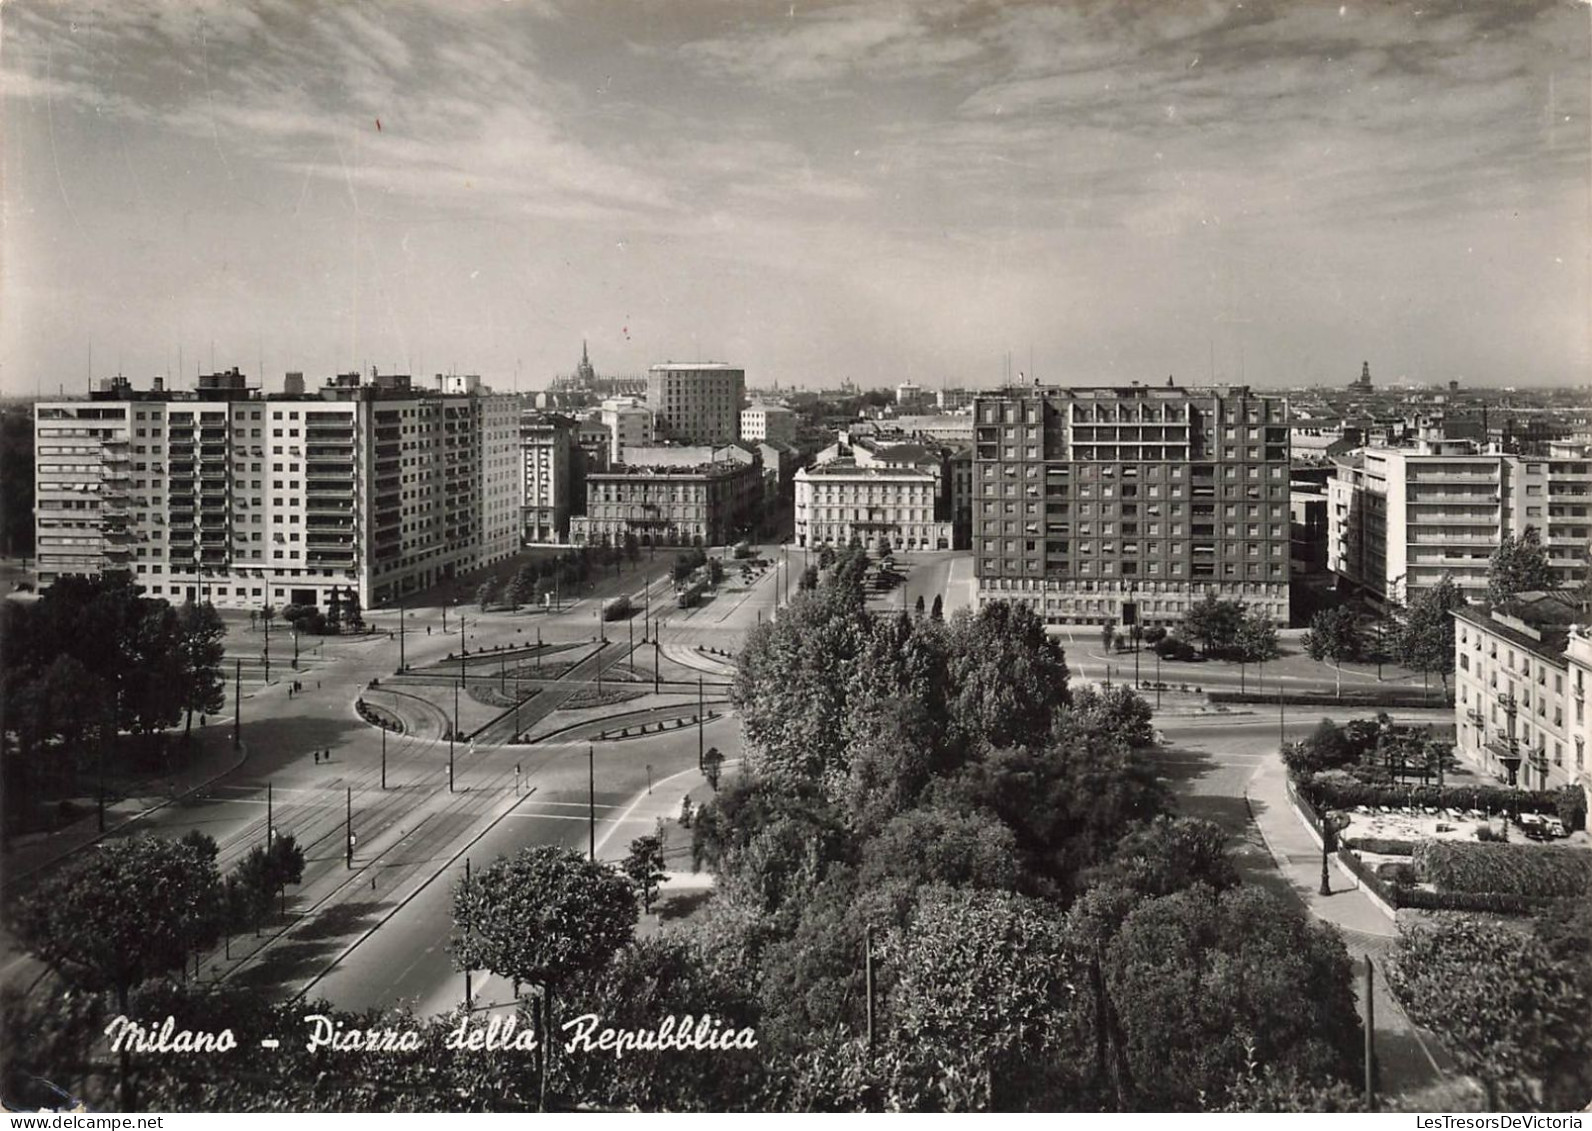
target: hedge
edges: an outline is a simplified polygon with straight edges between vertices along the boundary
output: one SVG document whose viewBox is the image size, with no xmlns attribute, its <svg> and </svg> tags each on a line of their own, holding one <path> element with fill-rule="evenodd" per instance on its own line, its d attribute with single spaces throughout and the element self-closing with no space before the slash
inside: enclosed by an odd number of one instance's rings
<svg viewBox="0 0 1592 1131">
<path fill-rule="evenodd" d="M 1347 691 L 1340 696 L 1331 691 L 1300 691 L 1284 692 L 1282 699 L 1286 705 L 1310 708 L 1329 707 L 1383 707 L 1407 709 L 1440 709 L 1454 706 L 1452 693 L 1445 694 L 1436 692 L 1428 696 L 1420 692 L 1387 688 L 1378 690 Z M 1209 693 L 1209 702 L 1235 704 L 1278 704 L 1278 696 L 1275 692 L 1213 691 Z"/>
<path fill-rule="evenodd" d="M 1503 913 L 1508 914 L 1531 914 L 1552 901 L 1505 892 L 1477 892 L 1433 891 L 1412 887 L 1400 887 L 1396 889 L 1397 898 L 1396 907 L 1421 909 Z"/>
<path fill-rule="evenodd" d="M 1340 849 L 1336 857 L 1352 872 L 1357 876 L 1363 885 L 1376 893 L 1382 900 L 1395 909 L 1400 906 L 1399 899 L 1402 889 L 1384 880 L 1376 874 L 1374 870 L 1351 851 Z"/>
<path fill-rule="evenodd" d="M 1444 892 L 1497 893 L 1540 898 L 1576 897 L 1592 894 L 1592 851 L 1524 844 L 1425 841 L 1417 846 L 1413 860 L 1422 878 Z"/>
<path fill-rule="evenodd" d="M 1495 812 L 1560 814 L 1562 790 L 1530 791 L 1493 786 L 1379 785 L 1369 783 L 1311 778 L 1298 783 L 1298 793 L 1318 809 L 1350 809 L 1359 806 L 1480 809 L 1485 812 Z"/>
<path fill-rule="evenodd" d="M 1409 840 L 1366 836 L 1345 838 L 1343 842 L 1345 847 L 1361 852 L 1399 856 L 1412 856 L 1415 851 L 1415 842 Z"/>
</svg>

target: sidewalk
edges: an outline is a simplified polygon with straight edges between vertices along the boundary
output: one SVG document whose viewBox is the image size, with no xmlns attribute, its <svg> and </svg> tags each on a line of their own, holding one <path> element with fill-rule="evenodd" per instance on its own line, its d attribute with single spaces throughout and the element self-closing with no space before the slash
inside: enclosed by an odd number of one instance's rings
<svg viewBox="0 0 1592 1131">
<path fill-rule="evenodd" d="M 99 832 L 97 813 L 93 812 L 68 826 L 51 832 L 26 834 L 11 840 L 5 859 L 8 889 L 14 894 L 20 882 L 89 845 L 114 834 L 140 817 L 195 793 L 242 764 L 248 748 L 234 749 L 231 743 L 231 725 L 216 724 L 193 733 L 198 750 L 188 766 L 168 776 L 139 782 L 134 792 L 105 805 L 105 832 Z"/>
<path fill-rule="evenodd" d="M 1479 1089 L 1461 1073 L 1436 1037 L 1412 1022 L 1385 983 L 1385 961 L 1397 938 L 1397 922 L 1359 888 L 1356 878 L 1333 859 L 1329 895 L 1320 895 L 1321 843 L 1292 807 L 1286 791 L 1286 770 L 1279 755 L 1268 755 L 1246 785 L 1245 799 L 1282 881 L 1314 918 L 1338 927 L 1355 965 L 1355 991 L 1364 1017 L 1364 967 L 1368 958 L 1374 965 L 1375 1031 L 1381 1095 L 1387 1100 L 1385 1107 L 1403 1110 L 1475 1111 Z"/>
</svg>

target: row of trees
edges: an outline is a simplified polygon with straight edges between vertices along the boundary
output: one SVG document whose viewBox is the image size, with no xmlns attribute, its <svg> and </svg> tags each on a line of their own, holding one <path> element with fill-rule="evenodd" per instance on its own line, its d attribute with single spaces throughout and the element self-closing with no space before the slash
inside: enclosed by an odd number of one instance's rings
<svg viewBox="0 0 1592 1131">
<path fill-rule="evenodd" d="M 291 834 L 277 834 L 269 847 L 256 846 L 223 878 L 217 867 L 218 849 L 214 839 L 196 831 L 177 841 L 148 836 L 108 841 L 75 857 L 14 906 L 11 926 L 22 945 L 77 991 L 110 992 L 124 1013 L 132 991 L 141 984 L 183 969 L 191 956 L 218 945 L 223 934 L 258 928 L 273 915 L 287 885 L 301 882 L 306 858 Z"/>
<path fill-rule="evenodd" d="M 190 727 L 195 714 L 220 712 L 225 700 L 224 625 L 212 606 L 187 603 L 177 608 L 160 599 L 146 598 L 126 575 L 113 574 L 95 578 L 63 576 L 35 603 L 0 602 L 0 672 L 6 704 L 4 741 L 8 791 L 33 796 L 48 785 L 66 791 L 90 768 L 112 773 L 159 764 L 154 736 L 182 722 Z M 128 749 L 114 741 L 122 731 L 151 739 Z"/>
<path fill-rule="evenodd" d="M 622 541 L 615 545 L 605 533 L 598 542 L 565 550 L 553 557 L 536 559 L 525 563 L 506 581 L 494 575 L 481 582 L 476 589 L 476 602 L 484 613 L 494 604 L 506 604 L 513 611 L 561 591 L 572 593 L 589 582 L 597 570 L 612 564 L 618 569 L 625 560 L 634 563 L 639 558 L 640 544 L 634 533 L 627 533 Z"/>
</svg>

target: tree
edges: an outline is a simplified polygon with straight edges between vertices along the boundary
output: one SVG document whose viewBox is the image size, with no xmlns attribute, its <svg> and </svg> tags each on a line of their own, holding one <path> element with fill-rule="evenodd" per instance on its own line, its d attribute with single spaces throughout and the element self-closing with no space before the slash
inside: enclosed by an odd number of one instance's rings
<svg viewBox="0 0 1592 1131">
<path fill-rule="evenodd" d="M 943 595 L 936 594 L 932 605 L 930 614 L 932 618 L 937 621 L 943 620 L 944 616 Z"/>
<path fill-rule="evenodd" d="M 328 593 L 325 617 L 325 627 L 328 634 L 341 635 L 344 622 L 344 602 L 340 588 L 334 585 Z"/>
<path fill-rule="evenodd" d="M 998 601 L 983 605 L 976 615 L 961 611 L 950 624 L 951 644 L 949 683 L 952 717 L 964 737 L 995 748 L 1046 743 L 1055 712 L 1069 702 L 1068 670 L 1060 643 L 1046 632 L 1044 624 L 1027 605 Z"/>
<path fill-rule="evenodd" d="M 665 879 L 663 843 L 659 835 L 651 835 L 632 839 L 629 852 L 620 868 L 634 885 L 642 898 L 645 912 L 650 913 L 652 903 L 657 895 L 660 883 Z"/>
<path fill-rule="evenodd" d="M 1167 637 L 1168 633 L 1165 627 L 1158 625 L 1153 625 L 1145 628 L 1143 635 L 1144 641 L 1152 647 L 1152 648 Z"/>
<path fill-rule="evenodd" d="M 1170 895 L 1202 883 L 1219 892 L 1237 886 L 1240 878 L 1226 850 L 1226 832 L 1219 826 L 1207 820 L 1163 815 L 1128 832 L 1117 844 L 1108 863 L 1098 870 L 1095 881 L 1114 884 L 1147 897 Z"/>
<path fill-rule="evenodd" d="M 1236 644 L 1245 616 L 1243 602 L 1219 600 L 1214 592 L 1208 592 L 1201 602 L 1191 607 L 1185 618 L 1185 632 L 1189 638 L 1200 643 L 1203 654 L 1220 656 Z"/>
<path fill-rule="evenodd" d="M 1555 585 L 1552 569 L 1536 528 L 1528 525 L 1519 538 L 1506 534 L 1490 559 L 1487 598 L 1490 604 L 1500 604 L 1520 593 L 1552 589 Z"/>
<path fill-rule="evenodd" d="M 1152 725 L 1152 711 L 1147 701 L 1130 687 L 1119 685 L 1102 691 L 1086 686 L 1072 692 L 1071 713 L 1101 733 L 1113 735 L 1131 747 L 1144 748 L 1154 744 L 1154 729 Z"/>
<path fill-rule="evenodd" d="M 186 712 L 185 738 L 191 728 L 194 713 L 213 714 L 220 712 L 225 704 L 225 677 L 222 667 L 225 657 L 225 626 L 212 604 L 197 605 L 188 600 L 179 611 L 182 657 L 182 705 Z"/>
<path fill-rule="evenodd" d="M 798 592 L 805 592 L 817 589 L 820 575 L 819 567 L 810 564 L 802 572 L 798 580 Z"/>
<path fill-rule="evenodd" d="M 478 587 L 476 593 L 476 600 L 481 612 L 485 614 L 497 595 L 499 586 L 496 577 L 485 579 Z"/>
<path fill-rule="evenodd" d="M 351 584 L 345 588 L 344 608 L 343 613 L 345 622 L 354 632 L 362 632 L 365 628 L 359 594 Z"/>
<path fill-rule="evenodd" d="M 1453 610 L 1464 607 L 1465 597 L 1450 575 L 1445 573 L 1438 583 L 1421 592 L 1410 606 L 1406 620 L 1396 638 L 1397 655 L 1401 663 L 1414 670 L 1440 674 L 1446 696 L 1449 675 L 1455 670 L 1455 628 Z"/>
<path fill-rule="evenodd" d="M 859 879 L 864 888 L 876 888 L 891 880 L 906 881 L 915 886 L 935 883 L 986 890 L 1017 890 L 1021 879 L 1015 834 L 994 815 L 979 811 L 965 813 L 953 808 L 930 803 L 904 810 L 886 823 L 879 832 L 864 843 Z"/>
<path fill-rule="evenodd" d="M 926 610 L 926 603 L 923 595 L 919 594 L 915 602 L 914 611 L 915 615 L 920 617 L 924 615 Z"/>
<path fill-rule="evenodd" d="M 1023 1095 L 1065 1089 L 1078 1056 L 1071 1017 L 1082 972 L 1066 942 L 1063 926 L 1051 905 L 1008 892 L 958 889 L 935 885 L 921 889 L 907 926 L 886 936 L 883 959 L 898 973 L 888 1001 L 893 1040 L 971 1073 L 982 1084 L 992 1111 L 1032 1106 Z"/>
<path fill-rule="evenodd" d="M 455 969 L 485 969 L 513 981 L 540 987 L 543 994 L 542 1050 L 544 1061 L 555 1030 L 554 997 L 573 980 L 590 980 L 631 938 L 638 918 L 632 882 L 611 866 L 588 860 L 576 850 L 537 845 L 496 861 L 456 884 L 453 894 L 454 935 L 450 945 Z"/>
<path fill-rule="evenodd" d="M 1276 626 L 1266 614 L 1258 610 L 1243 619 L 1238 631 L 1235 650 L 1239 659 L 1247 663 L 1258 663 L 1277 658 L 1279 654 L 1279 640 Z"/>
<path fill-rule="evenodd" d="M 1361 746 L 1346 729 L 1327 718 L 1323 718 L 1313 733 L 1305 739 L 1284 749 L 1282 755 L 1285 763 L 1294 776 L 1303 776 L 1351 765 L 1359 761 L 1364 751 Z"/>
<path fill-rule="evenodd" d="M 1592 1006 L 1592 981 L 1585 958 L 1559 957 L 1549 941 L 1462 916 L 1403 927 L 1387 968 L 1387 978 L 1414 1019 L 1443 1036 L 1462 1068 L 1484 1082 L 1491 1110 L 1580 1110 L 1592 1097 L 1592 1036 L 1583 1022 Z"/>
<path fill-rule="evenodd" d="M 708 747 L 703 756 L 703 772 L 713 790 L 718 790 L 722 767 L 725 760 L 724 754 L 716 747 Z"/>
<path fill-rule="evenodd" d="M 717 558 L 712 558 L 707 562 L 709 584 L 716 587 L 722 582 L 724 575 L 724 570 L 722 562 Z"/>
<path fill-rule="evenodd" d="M 91 851 L 78 855 L 43 881 L 34 892 L 18 901 L 12 927 L 24 947 L 73 986 L 88 991 L 113 990 L 121 1012 L 126 1013 L 130 991 L 142 981 L 183 967 L 193 951 L 213 944 L 219 938 L 221 887 L 214 860 L 193 844 L 148 837 L 103 842 Z"/>
<path fill-rule="evenodd" d="M 1337 693 L 1341 698 L 1342 664 L 1351 661 L 1361 653 L 1362 647 L 1358 616 L 1352 609 L 1341 605 L 1319 611 L 1312 619 L 1310 627 L 1304 635 L 1302 642 L 1309 657 L 1319 662 L 1330 660 L 1335 666 Z"/>
<path fill-rule="evenodd" d="M 1099 952 L 1109 1000 L 1119 1027 L 1126 1072 L 1140 1110 L 1175 1111 L 1220 1104 L 1252 1060 L 1314 1084 L 1347 1079 L 1360 1049 L 1361 1033 L 1354 1002 L 1351 960 L 1335 927 L 1313 922 L 1269 892 L 1243 885 L 1219 892 L 1198 883 L 1185 890 L 1137 904 Z"/>
<path fill-rule="evenodd" d="M 256 845 L 237 865 L 228 877 L 227 903 L 230 909 L 231 921 L 239 929 L 258 926 L 270 917 L 274 905 L 279 899 L 285 909 L 285 887 L 302 882 L 305 860 L 303 850 L 291 834 L 276 833 L 269 846 Z"/>
</svg>

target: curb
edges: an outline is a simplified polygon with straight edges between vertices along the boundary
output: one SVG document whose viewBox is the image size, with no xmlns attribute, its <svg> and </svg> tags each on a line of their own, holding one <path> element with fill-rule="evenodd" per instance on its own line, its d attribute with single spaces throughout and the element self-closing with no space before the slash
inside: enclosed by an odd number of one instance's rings
<svg viewBox="0 0 1592 1131">
<path fill-rule="evenodd" d="M 25 872 L 12 872 L 7 883 L 14 890 L 18 882 L 27 880 L 57 865 L 74 853 L 98 844 L 149 814 L 187 800 L 242 766 L 248 757 L 248 743 L 240 740 L 238 756 L 234 762 L 182 792 L 165 797 L 157 803 L 114 824 L 108 824 L 104 832 L 98 832 L 90 839 L 74 846 Z M 93 817 L 85 817 L 83 821 L 90 821 Z"/>
</svg>

